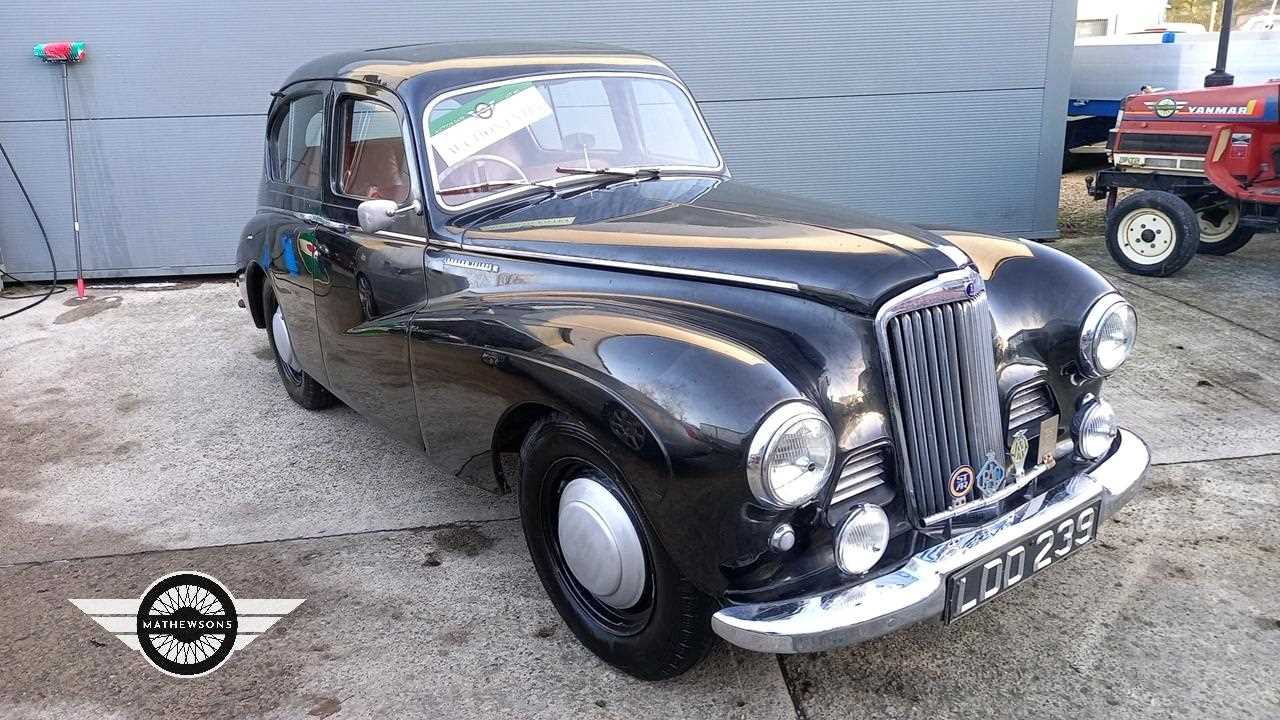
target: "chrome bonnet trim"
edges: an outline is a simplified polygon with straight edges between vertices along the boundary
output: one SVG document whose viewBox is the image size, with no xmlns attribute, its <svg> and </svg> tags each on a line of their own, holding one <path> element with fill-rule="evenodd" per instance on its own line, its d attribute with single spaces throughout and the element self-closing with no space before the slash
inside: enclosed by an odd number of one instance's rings
<svg viewBox="0 0 1280 720">
<path fill-rule="evenodd" d="M 940 617 L 944 611 L 948 576 L 1047 525 L 1068 516 L 1100 498 L 1102 519 L 1111 517 L 1138 491 L 1151 459 L 1145 443 L 1130 431 L 1122 430 L 1110 456 L 1088 472 L 1075 475 L 1066 482 L 982 526 L 919 552 L 897 571 L 863 582 L 800 598 L 731 606 L 716 612 L 712 619 L 713 630 L 728 642 L 750 650 L 775 653 L 817 652 L 866 641 L 924 620 Z"/>
<path fill-rule="evenodd" d="M 479 247 L 469 244 L 464 244 L 463 249 L 468 252 L 479 254 L 549 261 L 642 272 L 686 278 L 718 281 L 785 291 L 799 292 L 799 285 L 793 282 L 772 280 L 726 273 L 612 260 L 503 248 Z"/>
</svg>

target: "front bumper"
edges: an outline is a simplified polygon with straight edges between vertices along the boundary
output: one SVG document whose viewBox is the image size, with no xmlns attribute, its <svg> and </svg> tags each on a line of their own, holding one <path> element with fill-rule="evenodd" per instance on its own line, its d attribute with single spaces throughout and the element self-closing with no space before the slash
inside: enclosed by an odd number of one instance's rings
<svg viewBox="0 0 1280 720">
<path fill-rule="evenodd" d="M 1100 498 L 1102 519 L 1110 517 L 1136 493 L 1151 459 L 1144 441 L 1124 429 L 1112 454 L 1087 473 L 1080 474 L 991 522 L 923 551 L 911 558 L 901 569 L 863 583 L 845 586 L 807 597 L 754 604 L 735 605 L 722 609 L 711 618 L 714 631 L 730 643 L 755 651 L 777 653 L 816 652 L 866 641 L 926 619 L 943 616 L 948 576 L 1041 527 L 1052 524 Z"/>
</svg>

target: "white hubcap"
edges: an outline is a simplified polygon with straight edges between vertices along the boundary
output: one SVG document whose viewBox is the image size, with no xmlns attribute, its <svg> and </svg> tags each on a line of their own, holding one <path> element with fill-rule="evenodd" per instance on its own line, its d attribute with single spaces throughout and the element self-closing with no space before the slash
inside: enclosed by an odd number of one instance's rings
<svg viewBox="0 0 1280 720">
<path fill-rule="evenodd" d="M 618 499 L 602 485 L 594 480 L 585 477 L 572 480 L 565 488 L 560 499 L 558 511 L 558 537 L 562 554 L 574 578 L 600 601 L 614 608 L 625 609 L 636 605 L 642 597 L 646 576 L 643 548 L 630 517 Z"/>
<path fill-rule="evenodd" d="M 1238 205 L 1232 204 L 1225 208 L 1217 208 L 1200 212 L 1197 216 L 1201 233 L 1200 242 L 1211 244 L 1221 242 L 1230 237 L 1238 227 L 1240 218 L 1240 210 Z"/>
<path fill-rule="evenodd" d="M 1155 264 L 1164 260 L 1172 254 L 1177 239 L 1172 221 L 1164 212 L 1150 208 L 1142 208 L 1131 212 L 1121 219 L 1118 230 L 1118 237 L 1121 250 L 1128 259 L 1138 264 Z"/>
<path fill-rule="evenodd" d="M 287 327 L 284 320 L 282 309 L 277 305 L 272 318 L 272 332 L 277 352 L 289 367 L 296 372 L 301 370 L 294 350 L 291 344 Z"/>
</svg>

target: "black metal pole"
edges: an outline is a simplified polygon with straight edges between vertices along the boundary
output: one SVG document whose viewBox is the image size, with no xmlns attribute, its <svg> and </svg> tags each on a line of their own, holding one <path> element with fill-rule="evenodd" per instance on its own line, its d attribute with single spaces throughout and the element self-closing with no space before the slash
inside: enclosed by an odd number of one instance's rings
<svg viewBox="0 0 1280 720">
<path fill-rule="evenodd" d="M 1220 32 L 1216 65 L 1210 74 L 1205 77 L 1204 86 L 1209 87 L 1228 86 L 1233 84 L 1234 78 L 1230 73 L 1226 72 L 1227 55 L 1233 15 L 1233 8 L 1234 0 L 1224 0 L 1223 11 Z"/>
</svg>

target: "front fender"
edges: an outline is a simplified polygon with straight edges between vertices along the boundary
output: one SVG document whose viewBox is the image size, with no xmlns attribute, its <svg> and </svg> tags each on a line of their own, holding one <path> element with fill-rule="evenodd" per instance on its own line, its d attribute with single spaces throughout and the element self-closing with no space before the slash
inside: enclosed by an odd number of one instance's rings
<svg viewBox="0 0 1280 720">
<path fill-rule="evenodd" d="M 718 568 L 724 555 L 735 551 L 689 552 L 688 548 L 718 548 L 725 544 L 725 526 L 737 526 L 743 504 L 752 501 L 745 479 L 745 447 L 761 418 L 776 404 L 805 397 L 789 377 L 757 349 L 737 338 L 764 331 L 748 322 L 652 300 L 581 296 L 556 298 L 461 296 L 420 309 L 412 318 L 412 356 L 425 444 L 436 462 L 466 475 L 488 463 L 475 461 L 493 450 L 495 432 L 509 417 L 532 405 L 568 413 L 583 421 L 622 470 L 649 521 L 683 572 L 706 592 L 719 592 L 725 583 Z M 780 345 L 784 338 L 757 338 L 761 345 Z"/>
<path fill-rule="evenodd" d="M 989 304 L 997 332 L 997 367 L 1002 393 L 1032 376 L 1043 377 L 1052 389 L 1063 418 L 1068 420 L 1079 397 L 1086 393 L 1100 394 L 1102 380 L 1078 376 L 1078 343 L 1081 326 L 1089 310 L 1097 299 L 1116 290 L 1103 276 L 1074 257 L 1041 243 L 958 230 L 934 229 L 937 233 L 962 250 L 972 261 L 986 283 Z M 1059 423 L 1060 439 L 1065 437 L 1069 423 Z"/>
</svg>

